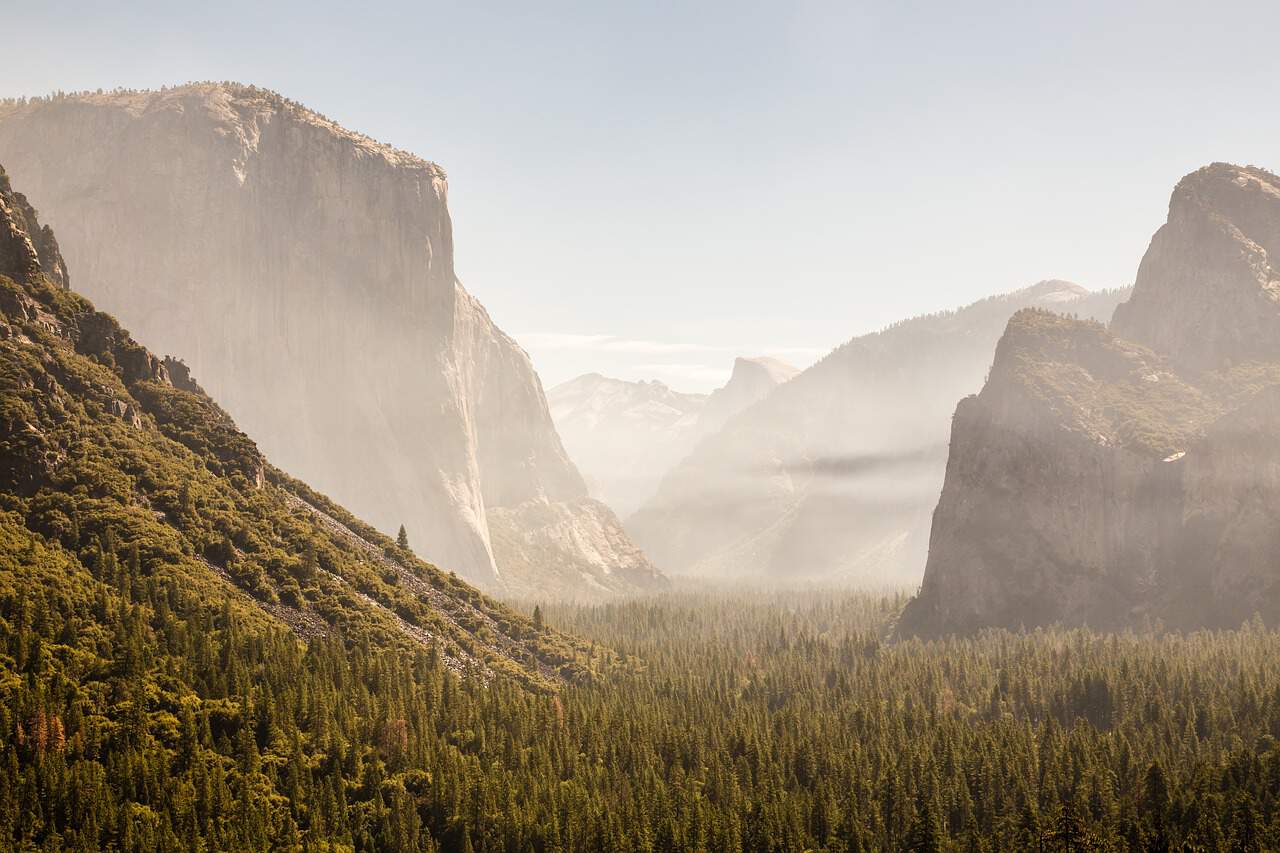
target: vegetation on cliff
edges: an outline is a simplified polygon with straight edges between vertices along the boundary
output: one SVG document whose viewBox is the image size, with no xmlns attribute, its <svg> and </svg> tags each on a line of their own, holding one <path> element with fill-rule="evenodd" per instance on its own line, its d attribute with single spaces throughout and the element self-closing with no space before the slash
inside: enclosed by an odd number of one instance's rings
<svg viewBox="0 0 1280 853">
<path fill-rule="evenodd" d="M 573 646 L 535 635 L 527 621 L 429 565 L 266 462 L 252 443 L 208 397 L 173 386 L 164 365 L 131 340 L 123 330 L 76 294 L 54 287 L 39 275 L 25 284 L 0 277 L 0 304 L 26 307 L 25 312 L 7 311 L 0 347 L 0 505 L 34 537 L 84 567 L 93 567 L 105 552 L 136 563 L 141 573 L 197 591 L 215 610 L 220 599 L 244 598 L 245 607 L 282 619 L 301 633 L 337 628 L 354 641 L 367 640 L 410 649 L 429 639 L 454 664 L 484 672 L 501 671 L 540 685 L 557 666 L 576 676 Z"/>
<path fill-rule="evenodd" d="M 1047 412 L 1055 425 L 1093 440 L 1160 458 L 1187 448 L 1218 418 L 1244 403 L 1266 388 L 1280 383 L 1280 364 L 1251 361 L 1224 370 L 1192 372 L 1180 369 L 1144 346 L 1115 337 L 1102 323 L 1026 308 L 1011 319 L 998 347 L 985 395 L 998 398 L 1012 395 L 1004 407 L 1029 418 Z"/>
</svg>

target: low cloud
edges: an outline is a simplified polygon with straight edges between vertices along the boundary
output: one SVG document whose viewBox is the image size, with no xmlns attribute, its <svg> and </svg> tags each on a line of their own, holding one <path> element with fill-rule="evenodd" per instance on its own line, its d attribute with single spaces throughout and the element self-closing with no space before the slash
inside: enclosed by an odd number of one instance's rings
<svg viewBox="0 0 1280 853">
<path fill-rule="evenodd" d="M 791 461 L 783 464 L 784 469 L 793 474 L 806 473 L 821 477 L 841 479 L 854 479 L 872 474 L 920 467 L 931 468 L 940 463 L 945 464 L 948 446 L 945 442 L 901 450 L 890 450 L 866 453 L 824 456 L 811 459 Z"/>
</svg>

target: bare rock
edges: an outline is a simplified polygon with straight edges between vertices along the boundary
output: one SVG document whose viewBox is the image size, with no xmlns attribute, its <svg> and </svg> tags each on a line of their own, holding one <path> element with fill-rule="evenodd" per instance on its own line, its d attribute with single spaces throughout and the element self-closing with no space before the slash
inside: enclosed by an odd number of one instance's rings
<svg viewBox="0 0 1280 853">
<path fill-rule="evenodd" d="M 422 555 L 493 590 L 503 587 L 490 539 L 488 511 L 536 500 L 573 503 L 587 496 L 585 484 L 556 436 L 540 384 L 526 354 L 500 331 L 455 278 L 445 171 L 435 164 L 352 132 L 270 91 L 233 84 L 196 84 L 157 92 L 89 94 L 0 105 L 0 150 L 26 188 L 41 199 L 88 297 L 126 323 L 152 350 L 182 354 L 207 389 L 280 466 L 334 497 L 385 531 L 405 523 Z"/>
<path fill-rule="evenodd" d="M 13 190 L 7 174 L 0 168 L 0 269 L 0 273 L 22 283 L 42 273 L 58 287 L 69 288 L 69 275 L 52 231 L 47 225 L 41 226 L 36 212 L 24 195 Z"/>
<path fill-rule="evenodd" d="M 901 617 L 899 633 L 931 635 L 1062 622 L 1111 628 L 1152 623 L 1181 628 L 1236 626 L 1256 612 L 1272 623 L 1280 618 L 1280 317 L 1269 257 L 1280 245 L 1280 192 L 1275 178 L 1264 171 L 1216 164 L 1186 177 L 1175 190 L 1168 221 L 1156 234 L 1142 264 L 1132 298 L 1117 309 L 1112 329 L 1037 312 L 1021 312 L 1009 322 L 985 388 L 956 408 L 944 488 L 934 514 L 924 585 Z"/>
<path fill-rule="evenodd" d="M 1254 360 L 1280 361 L 1280 268 L 1280 215 L 1280 178 L 1262 169 L 1219 163 L 1198 170 L 1181 180 L 1172 194 L 1167 223 L 1157 231 L 1140 265 L 1132 299 L 1117 308 L 1113 326 L 1118 335 L 1144 344 L 1192 369 L 1216 369 Z"/>
<path fill-rule="evenodd" d="M 616 515 L 602 502 L 586 498 L 571 502 L 529 501 L 516 507 L 491 509 L 490 524 L 494 545 L 508 591 L 522 597 L 550 596 L 583 601 L 598 600 L 619 594 L 663 589 L 669 582 L 630 539 Z"/>
</svg>

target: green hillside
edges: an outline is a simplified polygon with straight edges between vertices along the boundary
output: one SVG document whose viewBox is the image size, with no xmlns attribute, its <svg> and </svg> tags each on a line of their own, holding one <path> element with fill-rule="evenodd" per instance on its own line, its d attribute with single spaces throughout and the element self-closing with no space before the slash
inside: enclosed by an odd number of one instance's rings
<svg viewBox="0 0 1280 853">
<path fill-rule="evenodd" d="M 0 607 L 0 723 L 12 769 L 35 759 L 21 785 L 48 810 L 15 800 L 15 789 L 2 789 L 0 822 L 16 839 L 59 837 L 73 849 L 97 849 L 105 838 L 132 850 L 207 836 L 216 848 L 249 849 L 256 833 L 278 840 L 296 832 L 299 816 L 337 807 L 346 794 L 308 788 L 309 795 L 337 797 L 328 803 L 296 802 L 302 775 L 317 773 L 334 785 L 368 760 L 386 761 L 390 742 L 406 762 L 411 727 L 426 725 L 446 698 L 463 689 L 489 691 L 513 703 L 544 702 L 561 682 L 586 679 L 611 660 L 489 599 L 453 576 L 440 571 L 269 464 L 229 417 L 198 388 L 181 362 L 153 357 L 113 320 L 46 274 L 57 244 L 0 170 Z M 222 813 L 218 825 L 177 826 L 196 790 L 215 781 L 243 798 L 244 812 Z M 404 709 L 415 702 L 432 707 L 410 716 Z M 56 754 L 57 770 L 47 777 L 45 759 Z M 300 717 L 286 720 L 281 701 Z"/>
</svg>

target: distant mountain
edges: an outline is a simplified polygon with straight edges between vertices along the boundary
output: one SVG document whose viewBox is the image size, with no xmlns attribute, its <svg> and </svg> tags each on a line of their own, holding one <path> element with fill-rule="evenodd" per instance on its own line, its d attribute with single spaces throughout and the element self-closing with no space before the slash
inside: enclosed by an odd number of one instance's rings
<svg viewBox="0 0 1280 853">
<path fill-rule="evenodd" d="M 1123 296 L 1121 292 L 1091 293 L 1069 282 L 1046 281 L 1018 292 L 985 300 L 958 310 L 908 320 L 877 333 L 855 338 L 726 422 L 664 478 L 655 496 L 626 521 L 629 530 L 662 569 L 674 572 L 727 577 L 909 583 L 918 582 L 925 560 L 930 515 L 942 485 L 949 418 L 955 400 L 980 388 L 994 346 L 1011 315 L 1021 308 L 1038 306 L 1088 317 L 1108 316 Z"/>
<path fill-rule="evenodd" d="M 585 474 L 593 494 L 621 514 L 633 511 L 652 495 L 663 475 L 685 456 L 701 437 L 717 431 L 730 417 L 760 399 L 799 371 L 773 357 L 737 358 L 729 382 L 709 395 L 676 392 L 659 381 L 628 382 L 590 373 L 550 389 L 548 396 L 552 417 L 570 455 Z"/>
<path fill-rule="evenodd" d="M 736 358 L 731 375 L 726 385 L 711 394 L 700 414 L 698 426 L 699 437 L 717 432 L 733 417 L 767 396 L 777 387 L 798 375 L 800 371 L 793 366 L 777 359 L 766 357 L 742 358 Z"/>
<path fill-rule="evenodd" d="M 696 434 L 699 415 L 706 403 L 707 395 L 678 393 L 659 381 L 628 382 L 590 373 L 549 389 L 547 395 L 552 418 L 569 454 L 586 477 L 591 493 L 622 515 L 630 511 L 651 495 L 663 473 L 688 451 Z"/>
<path fill-rule="evenodd" d="M 276 94 L 237 84 L 195 84 L 161 91 L 86 94 L 0 103 L 0 156 L 43 205 L 87 294 L 161 352 L 181 352 L 208 388 L 282 466 L 332 494 L 386 532 L 404 524 L 419 552 L 495 592 L 506 588 L 492 539 L 538 541 L 540 560 L 573 562 L 590 575 L 583 588 L 559 586 L 578 579 L 555 570 L 539 581 L 532 561 L 517 553 L 518 587 L 555 595 L 662 582 L 654 567 L 636 564 L 636 551 L 608 509 L 589 498 L 584 481 L 561 447 L 529 359 L 455 278 L 445 173 L 439 166 L 361 136 Z M 552 531 L 508 528 L 544 518 L 556 519 Z"/>
<path fill-rule="evenodd" d="M 1116 309 L 1112 326 L 1023 311 L 1012 319 L 996 351 L 994 369 L 980 394 L 964 399 L 956 410 L 945 484 L 934 518 L 924 586 L 900 619 L 900 633 L 933 635 L 971 631 L 984 626 L 1031 626 L 1059 622 L 1109 628 L 1158 620 L 1173 627 L 1236 626 L 1256 613 L 1273 623 L 1280 618 L 1280 275 L 1272 265 L 1280 253 L 1280 178 L 1262 170 L 1215 163 L 1184 178 L 1173 192 L 1167 223 L 1152 238 L 1130 299 Z"/>
<path fill-rule="evenodd" d="M 304 639 L 326 638 L 409 654 L 432 652 L 450 669 L 486 679 L 501 673 L 542 688 L 574 671 L 575 646 L 410 554 L 320 494 L 272 466 L 225 412 L 199 389 L 181 361 L 159 359 L 136 342 L 111 318 L 65 287 L 70 280 L 51 232 L 38 226 L 35 212 L 0 168 L 0 534 L 9 557 L 23 555 L 20 562 L 0 564 L 0 586 L 24 601 L 88 596 L 77 632 L 63 637 L 66 644 L 119 631 L 126 616 L 106 605 L 105 583 L 116 593 L 146 595 L 151 610 L 181 599 L 213 621 L 236 618 L 250 635 L 288 631 Z"/>
</svg>

